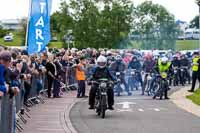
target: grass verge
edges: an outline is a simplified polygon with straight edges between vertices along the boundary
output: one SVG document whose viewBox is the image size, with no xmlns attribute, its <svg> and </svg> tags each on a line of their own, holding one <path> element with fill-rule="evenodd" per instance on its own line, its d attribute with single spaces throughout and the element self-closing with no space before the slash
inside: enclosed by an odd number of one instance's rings
<svg viewBox="0 0 200 133">
<path fill-rule="evenodd" d="M 197 40 L 177 40 L 176 43 L 176 50 L 190 50 L 197 49 L 199 46 L 199 41 Z M 20 36 L 20 32 L 19 32 L 15 31 L 17 32 L 12 32 L 14 35 L 14 40 L 11 42 L 4 42 L 4 39 L 2 38 L 0 38 L 0 44 L 7 46 L 22 46 L 22 37 Z M 68 46 L 64 46 L 63 42 L 59 41 L 57 42 L 50 42 L 49 47 L 53 48 L 54 47 L 59 48 L 66 47 Z M 128 48 L 137 48 L 139 49 L 141 45 L 142 44 L 137 43 L 139 42 L 134 42 L 133 40 L 132 45 L 133 46 Z"/>
<path fill-rule="evenodd" d="M 19 36 L 19 32 L 12 32 L 14 36 L 14 38 L 12 42 L 6 42 L 5 43 L 4 38 L 0 38 L 0 44 L 4 45 L 5 46 L 21 46 L 22 44 L 22 39 L 20 35 Z"/>
<path fill-rule="evenodd" d="M 198 49 L 199 45 L 199 41 L 197 40 L 177 40 L 176 43 L 176 50 L 189 50 Z"/>
<path fill-rule="evenodd" d="M 192 101 L 194 103 L 200 106 L 200 89 L 199 89 L 195 91 L 194 94 L 187 96 L 186 97 Z"/>
</svg>

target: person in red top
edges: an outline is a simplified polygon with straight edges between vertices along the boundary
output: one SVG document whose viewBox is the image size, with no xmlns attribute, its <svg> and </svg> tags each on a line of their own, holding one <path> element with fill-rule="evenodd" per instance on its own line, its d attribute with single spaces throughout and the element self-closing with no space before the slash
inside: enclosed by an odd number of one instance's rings
<svg viewBox="0 0 200 133">
<path fill-rule="evenodd" d="M 86 89 L 85 81 L 86 77 L 85 72 L 85 66 L 84 68 L 85 64 L 85 59 L 82 57 L 81 56 L 79 64 L 77 65 L 76 72 L 76 79 L 78 82 L 77 99 L 78 98 L 84 98 L 89 97 L 85 95 L 85 87 Z"/>
</svg>

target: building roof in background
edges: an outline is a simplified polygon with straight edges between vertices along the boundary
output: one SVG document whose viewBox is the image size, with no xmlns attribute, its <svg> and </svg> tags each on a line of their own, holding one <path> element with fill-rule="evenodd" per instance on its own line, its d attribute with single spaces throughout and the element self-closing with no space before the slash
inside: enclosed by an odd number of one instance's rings
<svg viewBox="0 0 200 133">
<path fill-rule="evenodd" d="M 10 29 L 15 30 L 22 29 L 21 20 L 22 19 L 3 19 L 5 20 L 0 20 L 0 25 L 5 29 Z"/>
<path fill-rule="evenodd" d="M 0 23 L 5 24 L 11 24 L 9 23 L 16 24 L 20 24 L 21 22 L 21 20 L 19 19 L 3 19 L 5 20 L 0 20 Z"/>
</svg>

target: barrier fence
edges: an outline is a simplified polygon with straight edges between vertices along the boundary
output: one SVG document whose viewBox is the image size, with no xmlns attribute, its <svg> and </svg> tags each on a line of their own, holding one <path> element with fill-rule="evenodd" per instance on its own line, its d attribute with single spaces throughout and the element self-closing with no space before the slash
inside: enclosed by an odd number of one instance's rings
<svg viewBox="0 0 200 133">
<path fill-rule="evenodd" d="M 43 73 L 39 75 L 36 75 L 32 74 L 32 76 L 31 80 L 25 80 L 19 79 L 20 86 L 20 90 L 19 94 L 11 98 L 9 94 L 6 94 L 2 97 L 0 97 L 0 133 L 10 133 L 23 132 L 23 125 L 26 124 L 31 117 L 32 116 L 28 113 L 30 112 L 32 107 L 33 107 L 37 104 L 44 104 L 47 98 L 47 80 L 46 75 L 47 74 Z M 59 83 L 59 85 L 61 92 L 66 92 L 77 89 L 77 84 L 75 78 L 75 68 L 73 67 L 67 67 L 66 69 L 65 67 L 65 72 L 62 76 L 61 80 Z M 27 88 L 26 89 L 28 81 L 31 85 L 31 89 Z"/>
</svg>

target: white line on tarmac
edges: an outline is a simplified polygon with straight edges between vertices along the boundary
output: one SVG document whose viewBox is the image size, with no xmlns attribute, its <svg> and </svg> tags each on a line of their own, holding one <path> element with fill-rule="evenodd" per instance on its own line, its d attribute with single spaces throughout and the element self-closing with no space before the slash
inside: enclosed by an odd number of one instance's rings
<svg viewBox="0 0 200 133">
<path fill-rule="evenodd" d="M 144 98 L 120 98 L 116 97 L 117 100 L 147 100 L 151 99 L 147 97 L 147 98 L 142 97 Z"/>
<path fill-rule="evenodd" d="M 157 112 L 160 112 L 160 109 L 157 108 L 153 109 Z"/>
<path fill-rule="evenodd" d="M 137 111 L 144 112 L 144 110 L 140 108 L 141 109 L 137 109 L 139 110 Z"/>
</svg>

